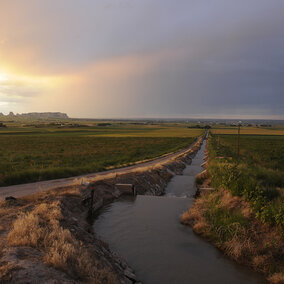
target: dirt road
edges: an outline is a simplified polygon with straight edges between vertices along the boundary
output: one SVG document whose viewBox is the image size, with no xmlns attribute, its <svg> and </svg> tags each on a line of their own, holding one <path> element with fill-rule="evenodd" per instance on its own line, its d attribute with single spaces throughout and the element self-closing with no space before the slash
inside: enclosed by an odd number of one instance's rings
<svg viewBox="0 0 284 284">
<path fill-rule="evenodd" d="M 137 164 L 121 168 L 113 169 L 105 171 L 82 175 L 74 177 L 65 178 L 43 181 L 25 184 L 15 185 L 3 187 L 0 187 L 0 200 L 4 199 L 8 196 L 19 197 L 31 194 L 42 191 L 49 190 L 54 188 L 63 187 L 79 184 L 83 181 L 84 182 L 91 182 L 104 179 L 105 178 L 113 177 L 117 175 L 138 171 L 145 171 L 158 166 L 162 165 L 183 155 L 190 151 L 194 145 L 198 143 L 202 138 L 201 136 L 193 143 L 188 147 L 179 151 L 148 161 L 144 162 L 137 163 Z"/>
</svg>

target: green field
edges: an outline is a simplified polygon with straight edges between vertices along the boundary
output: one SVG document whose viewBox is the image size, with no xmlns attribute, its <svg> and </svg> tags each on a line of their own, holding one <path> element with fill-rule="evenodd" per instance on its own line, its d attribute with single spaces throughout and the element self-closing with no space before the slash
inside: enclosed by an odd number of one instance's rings
<svg viewBox="0 0 284 284">
<path fill-rule="evenodd" d="M 185 125 L 181 124 L 174 124 L 166 125 L 168 124 L 146 125 L 136 125 L 125 123 L 115 123 L 108 126 L 99 126 L 92 124 L 88 124 L 84 123 L 81 127 L 65 127 L 53 126 L 49 124 L 44 125 L 40 124 L 39 125 L 35 124 L 35 126 L 14 124 L 9 127 L 5 128 L 0 128 L 0 136 L 9 135 L 35 135 L 48 136 L 52 135 L 61 136 L 93 136 L 100 137 L 98 136 L 107 137 L 189 137 L 198 136 L 204 131 L 200 129 L 188 129 Z"/>
<path fill-rule="evenodd" d="M 281 127 L 241 127 L 240 135 L 284 135 L 284 130 L 283 126 Z M 216 127 L 216 126 L 210 131 L 214 134 L 233 134 L 231 135 L 237 134 L 238 129 L 236 128 L 238 127 Z"/>
<path fill-rule="evenodd" d="M 82 127 L 53 127 L 49 124 L 43 125 L 35 124 L 35 126 L 13 125 L 0 130 L 0 186 L 72 176 L 104 170 L 110 167 L 117 167 L 139 161 L 156 157 L 185 147 L 192 143 L 195 137 L 201 135 L 203 131 L 198 129 L 189 129 L 182 125 L 135 125 L 124 123 L 117 123 L 110 126 L 99 126 L 89 125 Z"/>
<path fill-rule="evenodd" d="M 244 162 L 253 167 L 255 166 L 277 171 L 284 171 L 284 136 L 250 135 L 240 135 L 240 159 Z M 219 156 L 223 156 L 231 157 L 236 160 L 237 146 L 237 135 L 216 135 L 216 150 Z"/>
<path fill-rule="evenodd" d="M 240 138 L 240 156 L 237 160 L 237 135 L 218 135 L 214 134 L 210 140 L 210 146 L 211 164 L 209 169 L 212 179 L 212 185 L 217 188 L 227 188 L 235 195 L 241 196 L 250 202 L 252 208 L 261 221 L 273 225 L 278 225 L 284 229 L 284 198 L 283 194 L 284 180 L 284 136 L 254 135 L 242 135 Z"/>
</svg>

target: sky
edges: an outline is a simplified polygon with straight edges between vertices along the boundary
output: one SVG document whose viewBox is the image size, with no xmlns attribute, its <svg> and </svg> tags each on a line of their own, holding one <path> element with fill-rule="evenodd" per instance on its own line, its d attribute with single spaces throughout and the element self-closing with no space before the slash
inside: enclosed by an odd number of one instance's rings
<svg viewBox="0 0 284 284">
<path fill-rule="evenodd" d="M 284 0 L 154 0 L 0 0 L 0 112 L 7 113 L 11 111 L 17 113 L 39 111 L 62 111 L 73 117 L 103 118 L 214 117 L 267 118 L 284 119 Z"/>
</svg>

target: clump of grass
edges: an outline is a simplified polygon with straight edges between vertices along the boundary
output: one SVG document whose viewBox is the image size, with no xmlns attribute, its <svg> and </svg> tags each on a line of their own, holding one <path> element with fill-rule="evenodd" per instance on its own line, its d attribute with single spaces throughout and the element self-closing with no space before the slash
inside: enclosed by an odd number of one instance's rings
<svg viewBox="0 0 284 284">
<path fill-rule="evenodd" d="M 196 233 L 203 235 L 206 235 L 206 233 L 209 229 L 209 225 L 206 221 L 204 216 L 205 208 L 197 203 L 200 203 L 201 199 L 196 199 L 195 201 L 195 205 L 191 209 L 184 212 L 181 217 L 181 223 L 185 225 L 191 225 Z"/>
<path fill-rule="evenodd" d="M 276 273 L 272 275 L 268 278 L 268 279 L 270 283 L 275 284 L 277 284 L 284 283 L 284 273 Z"/>
<path fill-rule="evenodd" d="M 44 262 L 47 264 L 64 271 L 73 277 L 77 278 L 88 279 L 92 282 L 101 283 L 115 283 L 115 276 L 105 268 L 101 268 L 99 264 L 94 259 L 90 254 L 85 246 L 73 236 L 69 230 L 61 226 L 60 222 L 63 218 L 59 201 L 57 201 L 50 204 L 44 203 L 36 206 L 31 212 L 20 215 L 18 219 L 14 222 L 12 230 L 9 233 L 7 237 L 7 244 L 10 246 L 28 246 L 39 249 L 44 252 Z"/>
<path fill-rule="evenodd" d="M 247 226 L 247 221 L 239 209 L 234 208 L 234 210 L 231 210 L 226 196 L 225 197 L 225 202 L 223 198 L 218 192 L 214 192 L 216 193 L 212 193 L 206 201 L 206 207 L 201 210 L 203 214 L 204 221 L 210 225 L 209 229 L 210 231 L 211 237 L 217 240 L 222 243 L 232 239 L 236 236 L 241 235 Z"/>
<path fill-rule="evenodd" d="M 46 204 L 48 203 L 43 203 L 35 207 L 33 211 L 26 214 L 22 214 L 13 224 L 13 228 L 8 235 L 7 241 L 10 246 L 30 246 L 36 248 L 47 247 L 49 244 L 49 233 L 55 229 L 59 229 L 59 221 L 63 218 L 59 206 L 58 202 L 51 205 Z M 45 225 L 45 222 L 49 222 Z"/>
</svg>

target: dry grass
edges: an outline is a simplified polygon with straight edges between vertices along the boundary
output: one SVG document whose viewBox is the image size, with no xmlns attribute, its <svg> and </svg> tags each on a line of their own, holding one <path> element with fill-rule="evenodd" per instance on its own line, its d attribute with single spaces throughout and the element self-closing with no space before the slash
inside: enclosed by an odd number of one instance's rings
<svg viewBox="0 0 284 284">
<path fill-rule="evenodd" d="M 6 283 L 4 282 L 9 283 L 7 282 L 11 281 L 11 271 L 16 268 L 11 264 L 6 262 L 7 263 L 1 263 L 0 268 L 0 277 L 1 283 Z"/>
<path fill-rule="evenodd" d="M 252 258 L 252 264 L 255 269 L 266 270 L 268 269 L 267 265 L 271 262 L 270 261 L 271 256 L 267 255 L 257 255 Z"/>
<path fill-rule="evenodd" d="M 4 216 L 6 216 L 11 213 L 9 212 L 12 211 L 8 208 L 1 208 L 0 206 L 0 218 Z"/>
<path fill-rule="evenodd" d="M 249 218 L 252 216 L 252 211 L 250 207 L 248 202 L 247 202 L 243 199 L 237 196 L 233 196 L 230 191 L 224 190 L 223 189 L 220 193 L 221 199 L 220 198 L 221 203 L 221 206 L 228 209 L 232 211 L 235 211 L 240 210 L 240 211 L 244 217 Z"/>
<path fill-rule="evenodd" d="M 64 271 L 73 277 L 86 278 L 95 283 L 113 283 L 116 281 L 114 275 L 106 269 L 98 267 L 99 265 L 90 254 L 85 246 L 73 236 L 69 230 L 64 228 L 60 224 L 60 222 L 63 218 L 59 201 L 54 202 L 49 204 L 45 203 L 38 205 L 30 212 L 25 214 L 21 214 L 18 219 L 14 222 L 13 227 L 7 237 L 7 244 L 10 246 L 28 246 L 36 248 L 44 252 L 44 262 L 47 264 Z"/>
<path fill-rule="evenodd" d="M 54 229 L 58 229 L 59 225 L 59 221 L 62 217 L 61 212 L 58 205 L 58 202 L 51 204 L 44 203 L 36 206 L 34 210 L 26 214 L 23 214 L 14 222 L 12 231 L 8 234 L 7 241 L 10 246 L 29 246 L 37 248 L 43 246 L 48 246 L 48 238 L 50 231 L 54 231 Z M 50 224 L 44 226 L 46 221 Z"/>
<path fill-rule="evenodd" d="M 206 233 L 209 229 L 208 224 L 205 219 L 204 214 L 204 208 L 200 203 L 201 199 L 199 198 L 195 200 L 195 205 L 191 209 L 184 212 L 181 217 L 181 223 L 185 225 L 189 225 L 192 226 L 194 231 L 198 234 L 202 235 L 206 235 Z"/>
<path fill-rule="evenodd" d="M 274 274 L 268 278 L 269 282 L 273 284 L 277 284 L 284 283 L 284 273 L 276 273 Z"/>
<path fill-rule="evenodd" d="M 68 187 L 56 189 L 54 191 L 56 192 L 57 196 L 78 196 L 79 198 L 80 194 L 80 188 L 77 186 L 73 186 L 73 185 Z"/>
<path fill-rule="evenodd" d="M 190 211 L 185 211 L 181 216 L 181 223 L 187 225 L 185 224 L 190 224 L 189 219 L 190 221 L 189 212 Z"/>
<path fill-rule="evenodd" d="M 283 236 L 276 228 L 272 228 L 258 222 L 253 215 L 248 203 L 241 198 L 232 196 L 230 192 L 225 190 L 220 190 L 213 192 L 202 194 L 200 198 L 196 199 L 193 207 L 182 215 L 181 220 L 183 224 L 191 225 L 196 233 L 204 236 L 209 239 L 229 256 L 240 263 L 244 263 L 251 266 L 256 270 L 271 275 L 268 280 L 272 283 L 283 283 L 284 276 L 281 272 L 284 268 L 283 258 L 284 248 Z M 213 221 L 208 221 L 208 215 L 212 218 L 215 208 L 231 213 L 228 214 L 241 214 L 247 220 L 247 224 L 243 224 L 236 222 L 224 224 L 221 220 Z M 220 218 L 220 215 L 216 215 L 216 218 Z M 224 239 L 224 232 L 226 234 Z"/>
<path fill-rule="evenodd" d="M 189 210 L 183 213 L 181 217 L 181 223 L 187 225 L 191 225 L 196 233 L 201 234 L 201 235 L 208 231 L 209 227 L 208 228 L 208 224 L 205 219 L 204 214 L 205 208 L 201 207 L 200 204 L 196 204 L 196 206 L 194 206 Z M 196 199 L 195 203 L 200 203 L 201 199 Z M 197 220 L 198 220 L 198 222 L 194 221 Z"/>
<path fill-rule="evenodd" d="M 224 243 L 224 247 L 226 254 L 237 260 L 241 260 L 242 259 L 250 256 L 256 253 L 256 250 L 255 245 L 253 241 L 249 236 L 248 232 L 247 232 L 243 230 L 242 232 L 239 231 L 232 239 Z"/>
</svg>

